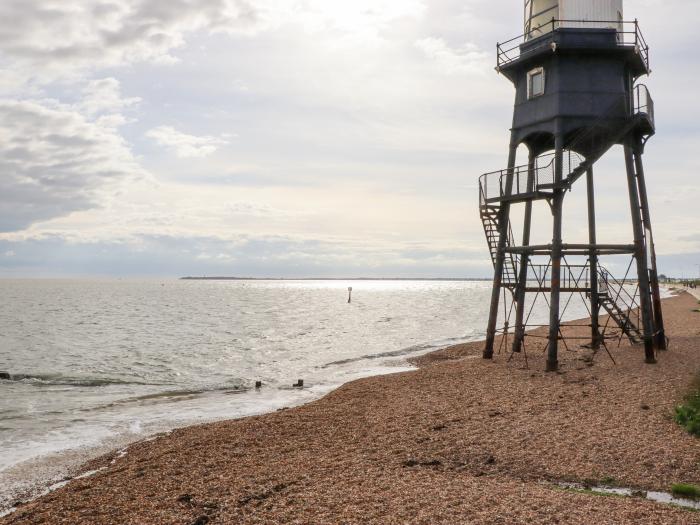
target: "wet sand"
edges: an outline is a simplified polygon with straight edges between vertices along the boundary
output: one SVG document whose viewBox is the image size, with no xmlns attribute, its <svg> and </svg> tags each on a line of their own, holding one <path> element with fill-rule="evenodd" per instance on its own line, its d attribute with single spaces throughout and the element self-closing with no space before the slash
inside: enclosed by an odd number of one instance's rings
<svg viewBox="0 0 700 525">
<path fill-rule="evenodd" d="M 353 381 L 309 405 L 254 417 L 185 428 L 129 447 L 127 455 L 108 455 L 86 464 L 85 470 L 102 469 L 93 476 L 73 480 L 55 492 L 22 506 L 0 523 L 190 524 L 221 523 L 501 523 L 619 523 L 700 524 L 700 513 L 635 498 L 608 497 L 564 490 L 555 484 L 562 481 L 615 485 L 647 490 L 667 490 L 674 482 L 700 483 L 700 442 L 673 422 L 673 410 L 700 369 L 700 315 L 695 297 L 686 294 L 663 301 L 671 350 L 660 354 L 657 365 L 645 365 L 642 349 L 625 342 L 609 347 L 617 365 L 603 352 L 561 350 L 561 373 L 544 373 L 543 341 L 535 331 L 528 339 L 528 368 L 523 355 L 513 357 L 505 349 L 490 362 L 480 359 L 483 342 L 458 345 L 418 359 L 420 370 Z"/>
</svg>

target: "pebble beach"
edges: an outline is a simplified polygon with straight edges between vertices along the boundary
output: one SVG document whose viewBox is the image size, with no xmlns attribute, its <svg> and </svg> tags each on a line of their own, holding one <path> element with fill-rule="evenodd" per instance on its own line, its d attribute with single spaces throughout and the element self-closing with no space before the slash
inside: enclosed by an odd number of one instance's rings
<svg viewBox="0 0 700 525">
<path fill-rule="evenodd" d="M 700 524 L 700 512 L 635 497 L 604 496 L 585 490 L 585 486 L 608 485 L 643 491 L 668 491 L 673 483 L 700 484 L 700 442 L 673 421 L 673 410 L 687 392 L 700 369 L 700 316 L 697 299 L 686 293 L 663 301 L 670 349 L 659 354 L 657 365 L 644 365 L 643 350 L 624 341 L 609 347 L 613 360 L 604 352 L 560 351 L 560 373 L 544 373 L 543 339 L 528 337 L 527 356 L 503 350 L 491 361 L 481 360 L 482 342 L 453 346 L 416 359 L 418 370 L 351 381 L 320 399 L 302 406 L 252 417 L 178 429 L 93 460 L 80 469 L 93 474 L 68 480 L 65 486 L 30 502 L 17 502 L 17 510 L 0 519 L 0 524 L 140 524 L 275 523 L 322 524 L 349 523 L 458 523 L 511 524 L 590 523 Z M 580 484 L 584 489 L 564 488 L 566 482 Z"/>
</svg>

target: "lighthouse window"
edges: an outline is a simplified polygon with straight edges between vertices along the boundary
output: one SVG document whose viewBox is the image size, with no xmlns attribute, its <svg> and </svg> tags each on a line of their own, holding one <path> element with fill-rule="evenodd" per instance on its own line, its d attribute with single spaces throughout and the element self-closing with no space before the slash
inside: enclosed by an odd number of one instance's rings
<svg viewBox="0 0 700 525">
<path fill-rule="evenodd" d="M 528 98 L 532 98 L 543 95 L 545 90 L 545 78 L 544 69 L 541 67 L 530 70 L 528 73 Z"/>
<path fill-rule="evenodd" d="M 554 26 L 553 20 L 560 18 L 558 0 L 525 0 L 525 39 L 528 40 L 541 36 L 553 30 Z"/>
</svg>

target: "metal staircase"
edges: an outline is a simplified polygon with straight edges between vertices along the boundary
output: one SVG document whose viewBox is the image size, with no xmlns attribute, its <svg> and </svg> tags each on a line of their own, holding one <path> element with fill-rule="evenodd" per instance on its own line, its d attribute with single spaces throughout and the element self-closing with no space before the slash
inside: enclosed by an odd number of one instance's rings
<svg viewBox="0 0 700 525">
<path fill-rule="evenodd" d="M 499 230 L 499 224 L 500 206 L 494 206 L 484 205 L 480 207 L 480 214 L 486 237 L 492 262 L 495 267 L 500 237 Z M 502 278 L 502 285 L 510 289 L 514 288 L 517 283 L 517 263 L 516 259 L 512 254 L 508 254 L 505 260 Z M 508 229 L 508 238 L 505 245 L 510 246 L 514 244 L 512 229 L 509 222 Z"/>
</svg>

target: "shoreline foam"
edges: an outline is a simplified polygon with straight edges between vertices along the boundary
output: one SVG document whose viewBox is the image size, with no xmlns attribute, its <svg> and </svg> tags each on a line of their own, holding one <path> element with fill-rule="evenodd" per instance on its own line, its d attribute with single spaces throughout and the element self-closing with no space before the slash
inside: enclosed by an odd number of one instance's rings
<svg viewBox="0 0 700 525">
<path fill-rule="evenodd" d="M 255 394 L 257 398 L 262 393 L 268 395 L 262 403 L 256 398 L 256 407 L 239 407 L 240 414 L 233 417 L 221 415 L 208 417 L 201 421 L 186 421 L 179 425 L 169 421 L 156 425 L 151 425 L 148 430 L 110 435 L 94 443 L 85 444 L 78 447 L 50 449 L 19 461 L 0 470 L 0 478 L 6 485 L 0 492 L 0 517 L 9 513 L 13 502 L 19 501 L 30 502 L 64 485 L 67 479 L 76 479 L 83 476 L 82 466 L 103 456 L 112 454 L 115 450 L 125 450 L 134 445 L 148 441 L 177 429 L 190 426 L 244 418 L 292 408 L 317 400 L 348 382 L 360 379 L 416 369 L 412 360 L 422 355 L 453 346 L 456 341 L 467 341 L 480 340 L 480 336 L 465 338 L 450 338 L 391 351 L 357 357 L 324 364 L 321 368 L 379 359 L 398 358 L 395 362 L 386 361 L 376 366 L 367 366 L 351 373 L 342 380 L 309 385 L 304 390 L 276 387 L 260 391 L 251 388 L 234 390 L 225 389 L 185 392 L 178 392 L 179 397 L 168 391 L 143 397 L 150 399 L 181 397 L 191 394 L 211 397 L 209 404 L 216 404 L 216 396 L 229 393 L 242 394 Z M 25 374 L 18 374 L 17 379 L 36 377 Z M 37 475 L 27 475 L 28 471 L 34 471 Z M 121 403 L 135 400 L 125 399 Z"/>
</svg>

